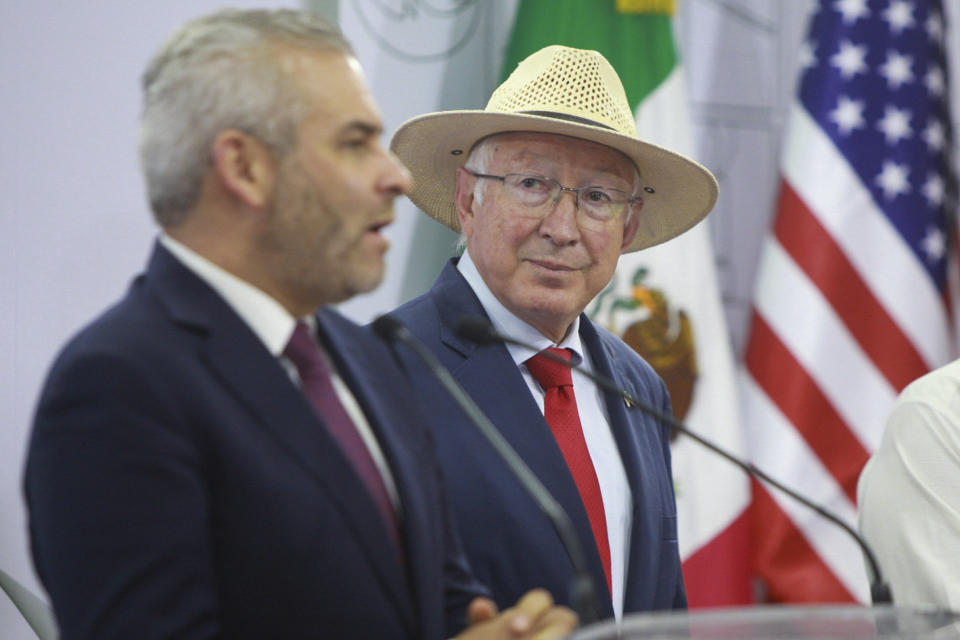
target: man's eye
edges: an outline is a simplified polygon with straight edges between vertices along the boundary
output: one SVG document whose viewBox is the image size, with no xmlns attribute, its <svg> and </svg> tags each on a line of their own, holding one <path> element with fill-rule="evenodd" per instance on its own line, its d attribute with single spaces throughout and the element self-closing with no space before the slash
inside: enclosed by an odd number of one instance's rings
<svg viewBox="0 0 960 640">
<path fill-rule="evenodd" d="M 591 202 L 601 204 L 611 202 L 612 200 L 611 196 L 606 191 L 598 189 L 590 189 L 585 194 L 587 200 Z"/>
<path fill-rule="evenodd" d="M 545 180 L 531 176 L 525 176 L 518 182 L 518 186 L 531 191 L 541 191 L 547 189 L 548 186 Z"/>
<path fill-rule="evenodd" d="M 359 149 L 365 147 L 367 144 L 367 138 L 351 138 L 343 141 L 343 147 L 347 149 Z"/>
</svg>

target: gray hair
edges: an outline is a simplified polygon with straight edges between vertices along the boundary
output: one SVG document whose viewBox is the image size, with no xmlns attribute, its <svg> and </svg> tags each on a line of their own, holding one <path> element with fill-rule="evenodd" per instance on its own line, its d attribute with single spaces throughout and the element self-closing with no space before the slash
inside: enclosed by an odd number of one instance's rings
<svg viewBox="0 0 960 640">
<path fill-rule="evenodd" d="M 186 23 L 165 42 L 146 68 L 142 78 L 143 108 L 140 121 L 139 152 L 150 204 L 157 222 L 164 227 L 181 223 L 198 198 L 203 178 L 211 161 L 210 148 L 217 135 L 225 129 L 237 129 L 253 135 L 278 154 L 285 155 L 296 146 L 296 127 L 306 115 L 307 103 L 277 64 L 276 52 L 282 46 L 328 49 L 354 55 L 351 47 L 336 26 L 311 13 L 292 10 L 224 10 Z"/>
<path fill-rule="evenodd" d="M 494 150 L 493 140 L 500 134 L 495 134 L 486 137 L 473 146 L 464 165 L 465 169 L 477 173 L 488 173 Z M 473 198 L 477 205 L 481 204 L 489 184 L 489 180 L 476 180 L 473 193 Z M 455 247 L 455 254 L 460 255 L 466 250 L 467 238 L 461 228 Z"/>
</svg>

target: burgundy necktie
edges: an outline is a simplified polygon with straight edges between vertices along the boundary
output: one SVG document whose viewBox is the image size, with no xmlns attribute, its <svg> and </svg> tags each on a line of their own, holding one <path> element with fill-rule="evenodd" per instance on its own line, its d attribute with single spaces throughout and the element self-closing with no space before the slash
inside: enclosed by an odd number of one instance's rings
<svg viewBox="0 0 960 640">
<path fill-rule="evenodd" d="M 609 589 L 611 593 L 611 563 L 606 518 L 598 479 L 584 437 L 574 392 L 570 368 L 545 356 L 541 353 L 527 360 L 526 365 L 531 373 L 545 391 L 544 410 L 546 420 L 561 450 L 578 489 L 591 525 Z M 567 349 L 551 347 L 547 351 L 569 362 L 573 353 Z"/>
<path fill-rule="evenodd" d="M 283 354 L 296 366 L 300 377 L 302 390 L 309 400 L 328 431 L 337 441 L 376 504 L 387 528 L 393 534 L 398 550 L 402 550 L 396 516 L 382 477 L 366 445 L 363 441 L 354 423 L 345 410 L 334 389 L 330 375 L 319 346 L 308 326 L 299 320 Z"/>
</svg>

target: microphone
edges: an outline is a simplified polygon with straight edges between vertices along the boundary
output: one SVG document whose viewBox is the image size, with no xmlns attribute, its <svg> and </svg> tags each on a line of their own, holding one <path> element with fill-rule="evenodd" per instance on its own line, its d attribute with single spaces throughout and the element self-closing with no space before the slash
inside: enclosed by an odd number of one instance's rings
<svg viewBox="0 0 960 640">
<path fill-rule="evenodd" d="M 540 352 L 543 356 L 576 370 L 589 378 L 605 390 L 615 393 L 624 399 L 628 407 L 636 407 L 670 426 L 674 430 L 687 436 L 739 467 L 750 475 L 766 483 L 811 509 L 848 533 L 860 547 L 872 571 L 871 597 L 874 604 L 893 604 L 892 594 L 888 584 L 883 579 L 879 565 L 869 545 L 855 529 L 825 508 L 773 478 L 750 462 L 744 461 L 692 430 L 672 415 L 663 412 L 651 405 L 636 398 L 626 390 L 619 388 L 613 380 L 585 369 L 548 352 Z M 476 317 L 464 317 L 458 324 L 455 331 L 462 338 L 480 345 L 511 344 L 538 353 L 536 347 L 497 332 L 487 319 Z"/>
<path fill-rule="evenodd" d="M 405 325 L 389 315 L 381 315 L 372 322 L 372 329 L 379 337 L 389 343 L 401 342 L 409 346 L 426 365 L 471 422 L 486 439 L 555 528 L 565 549 L 570 557 L 575 573 L 572 597 L 575 610 L 583 624 L 595 623 L 599 619 L 595 586 L 587 568 L 582 546 L 568 515 L 519 455 L 461 386 L 425 345 L 412 335 Z"/>
</svg>

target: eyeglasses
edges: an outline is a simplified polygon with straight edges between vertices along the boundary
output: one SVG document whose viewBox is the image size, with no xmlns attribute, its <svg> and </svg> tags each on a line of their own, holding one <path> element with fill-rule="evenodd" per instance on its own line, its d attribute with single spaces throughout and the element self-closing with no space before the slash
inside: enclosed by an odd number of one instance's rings
<svg viewBox="0 0 960 640">
<path fill-rule="evenodd" d="M 540 208 L 547 203 L 556 204 L 563 190 L 574 193 L 577 211 L 585 215 L 577 221 L 588 227 L 599 228 L 614 220 L 624 219 L 630 207 L 642 202 L 642 198 L 614 188 L 595 186 L 585 186 L 577 188 L 563 186 L 556 180 L 538 175 L 513 173 L 501 176 L 479 173 L 465 169 L 469 173 L 478 178 L 498 180 L 503 183 L 506 195 L 513 201 L 527 209 L 534 217 L 543 217 L 547 211 Z"/>
</svg>

